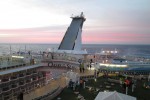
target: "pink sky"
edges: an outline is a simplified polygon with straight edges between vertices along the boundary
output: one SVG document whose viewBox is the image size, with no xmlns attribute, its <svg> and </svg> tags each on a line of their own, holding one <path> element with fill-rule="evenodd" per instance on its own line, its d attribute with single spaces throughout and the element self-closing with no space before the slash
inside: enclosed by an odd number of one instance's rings
<svg viewBox="0 0 150 100">
<path fill-rule="evenodd" d="M 69 17 L 73 14 L 75 15 L 79 14 L 83 11 L 87 20 L 85 22 L 83 26 L 82 39 L 83 43 L 98 44 L 150 44 L 150 0 L 93 0 L 62 0 L 60 1 L 54 0 L 3 0 L 0 3 L 0 43 L 60 43 L 71 21 Z"/>
<path fill-rule="evenodd" d="M 1 43 L 60 43 L 64 35 L 66 27 L 63 28 L 65 29 L 55 30 L 49 30 L 47 27 L 46 29 L 42 28 L 26 29 L 22 29 L 0 30 L 0 34 L 4 34 L 0 36 L 1 39 L 0 40 Z M 83 28 L 82 39 L 83 43 L 92 44 L 148 44 L 150 43 L 149 38 L 150 40 L 150 35 L 146 33 L 147 34 L 142 33 L 144 34 L 137 33 L 131 32 L 133 33 L 114 32 L 100 31 L 102 30 L 97 31 L 93 30 L 84 30 Z"/>
</svg>

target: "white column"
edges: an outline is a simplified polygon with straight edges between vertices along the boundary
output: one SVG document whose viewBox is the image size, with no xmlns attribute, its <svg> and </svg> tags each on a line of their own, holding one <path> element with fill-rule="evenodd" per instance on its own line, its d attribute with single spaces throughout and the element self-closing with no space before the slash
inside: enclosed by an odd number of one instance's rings
<svg viewBox="0 0 150 100">
<path fill-rule="evenodd" d="M 83 84 L 83 88 L 85 88 L 85 81 Z"/>
<path fill-rule="evenodd" d="M 134 92 L 134 84 L 132 84 L 132 92 Z"/>
<path fill-rule="evenodd" d="M 128 93 L 128 87 L 126 85 L 126 96 Z"/>
</svg>

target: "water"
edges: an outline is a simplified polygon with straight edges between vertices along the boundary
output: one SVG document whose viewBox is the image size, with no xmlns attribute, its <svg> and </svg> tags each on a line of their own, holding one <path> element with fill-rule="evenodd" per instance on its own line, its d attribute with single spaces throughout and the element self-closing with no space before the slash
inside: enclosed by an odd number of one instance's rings
<svg viewBox="0 0 150 100">
<path fill-rule="evenodd" d="M 0 55 L 5 54 L 10 54 L 11 51 L 11 53 L 22 52 L 28 52 L 29 51 L 33 52 L 37 52 L 50 51 L 48 50 L 52 49 L 50 50 L 58 48 L 58 45 L 56 44 L 0 44 Z"/>
<path fill-rule="evenodd" d="M 150 57 L 150 45 L 114 45 L 106 44 L 108 45 L 101 44 L 97 44 L 99 45 L 83 45 L 83 49 L 84 48 L 88 50 L 88 52 L 92 53 L 96 52 L 100 52 L 102 50 L 117 50 L 118 51 L 120 55 L 132 55 L 139 56 Z"/>
<path fill-rule="evenodd" d="M 118 54 L 125 55 L 133 55 L 145 57 L 149 57 L 150 59 L 150 45 L 114 45 L 106 44 L 108 45 L 100 44 L 83 44 L 82 49 L 86 49 L 88 53 L 92 53 L 92 54 L 97 52 L 97 53 L 102 51 L 100 50 L 116 50 L 120 53 Z M 11 53 L 15 53 L 20 51 L 23 52 L 28 51 L 37 52 L 50 51 L 54 49 L 57 49 L 59 45 L 57 44 L 0 44 L 0 55 L 5 54 L 10 54 L 10 49 L 11 51 Z"/>
</svg>

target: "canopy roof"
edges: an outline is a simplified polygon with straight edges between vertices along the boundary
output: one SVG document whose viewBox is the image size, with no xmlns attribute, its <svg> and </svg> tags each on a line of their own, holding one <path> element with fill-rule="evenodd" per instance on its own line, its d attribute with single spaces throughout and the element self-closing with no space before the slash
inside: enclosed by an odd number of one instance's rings
<svg viewBox="0 0 150 100">
<path fill-rule="evenodd" d="M 136 100 L 136 98 L 125 94 L 119 93 L 115 91 L 113 92 L 99 92 L 95 99 L 96 100 Z"/>
</svg>

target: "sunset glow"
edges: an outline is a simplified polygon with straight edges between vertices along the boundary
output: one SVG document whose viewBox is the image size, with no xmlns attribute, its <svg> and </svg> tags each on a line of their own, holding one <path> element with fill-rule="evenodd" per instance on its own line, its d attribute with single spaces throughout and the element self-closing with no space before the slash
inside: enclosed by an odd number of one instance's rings
<svg viewBox="0 0 150 100">
<path fill-rule="evenodd" d="M 83 26 L 82 39 L 83 43 L 98 44 L 150 44 L 150 5 L 149 7 L 150 1 L 148 0 L 91 0 L 63 0 L 59 1 L 47 0 L 4 0 L 0 2 L 0 43 L 60 43 L 67 29 L 71 22 L 71 18 L 69 18 L 72 14 L 76 15 L 83 11 L 87 20 L 85 22 Z"/>
</svg>

